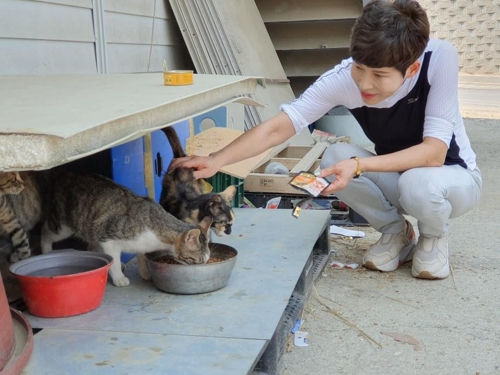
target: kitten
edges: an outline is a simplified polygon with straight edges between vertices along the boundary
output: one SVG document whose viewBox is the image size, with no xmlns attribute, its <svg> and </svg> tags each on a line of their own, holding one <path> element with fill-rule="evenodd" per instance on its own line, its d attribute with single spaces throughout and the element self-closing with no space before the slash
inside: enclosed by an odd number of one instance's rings
<svg viewBox="0 0 500 375">
<path fill-rule="evenodd" d="M 213 232 L 218 236 L 222 236 L 231 234 L 231 228 L 235 218 L 231 203 L 237 191 L 235 186 L 230 186 L 220 193 L 212 193 L 206 191 L 207 182 L 201 179 L 195 180 L 192 169 L 184 168 L 176 168 L 175 170 L 165 173 L 162 180 L 162 189 L 160 197 L 160 205 L 167 211 L 179 219 L 188 223 L 198 223 L 205 217 L 210 216 L 213 218 L 212 227 Z M 184 157 L 186 155 L 181 145 L 178 135 L 172 126 L 162 129 L 166 135 L 172 148 L 174 158 Z"/>
<path fill-rule="evenodd" d="M 31 255 L 31 250 L 29 238 L 29 233 L 42 219 L 42 202 L 43 190 L 45 186 L 45 172 L 0 172 L 0 236 L 9 238 L 12 247 L 9 262 L 14 263 Z"/>
<path fill-rule="evenodd" d="M 138 261 L 140 276 L 147 280 L 151 277 L 143 254 L 156 250 L 168 250 L 173 258 L 184 264 L 193 264 L 206 263 L 211 255 L 208 245 L 208 234 L 212 219 L 208 216 L 197 225 L 185 223 L 166 212 L 163 208 L 151 199 L 138 196 L 128 189 L 103 176 L 97 175 L 80 175 L 72 173 L 60 173 L 55 176 L 45 199 L 47 216 L 42 228 L 41 244 L 43 254 L 52 251 L 52 244 L 73 235 L 89 243 L 89 250 L 101 251 L 112 256 L 114 261 L 109 271 L 110 278 L 115 286 L 129 286 L 129 279 L 125 277 L 121 269 L 121 252 L 136 253 Z"/>
</svg>

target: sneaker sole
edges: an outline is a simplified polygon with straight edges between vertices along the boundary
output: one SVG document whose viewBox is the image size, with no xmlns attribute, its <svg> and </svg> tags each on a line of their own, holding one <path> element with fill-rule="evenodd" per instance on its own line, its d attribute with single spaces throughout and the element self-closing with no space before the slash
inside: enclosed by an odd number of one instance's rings
<svg viewBox="0 0 500 375">
<path fill-rule="evenodd" d="M 443 269 L 433 274 L 428 271 L 422 271 L 419 273 L 412 268 L 411 272 L 413 277 L 421 279 L 434 280 L 440 279 L 444 279 L 448 277 L 450 273 L 449 267 L 449 263 L 447 263 Z"/>
<path fill-rule="evenodd" d="M 412 260 L 413 254 L 415 247 L 416 243 L 412 242 L 411 244 L 401 250 L 400 255 L 404 254 L 403 258 L 393 260 L 385 264 L 380 266 L 376 266 L 372 261 L 368 261 L 363 264 L 363 267 L 373 270 L 385 272 L 389 272 L 394 271 L 401 267 L 404 264 Z"/>
</svg>

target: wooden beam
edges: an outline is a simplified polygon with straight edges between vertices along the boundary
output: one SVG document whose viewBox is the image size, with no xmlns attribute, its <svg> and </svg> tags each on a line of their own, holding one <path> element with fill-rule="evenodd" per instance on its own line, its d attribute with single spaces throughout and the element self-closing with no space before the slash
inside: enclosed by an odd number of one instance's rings
<svg viewBox="0 0 500 375">
<path fill-rule="evenodd" d="M 318 142 L 306 155 L 300 162 L 296 164 L 294 168 L 293 167 L 289 174 L 291 176 L 296 176 L 299 172 L 304 171 L 309 171 L 312 166 L 322 155 L 325 149 L 329 146 L 329 142 Z"/>
</svg>

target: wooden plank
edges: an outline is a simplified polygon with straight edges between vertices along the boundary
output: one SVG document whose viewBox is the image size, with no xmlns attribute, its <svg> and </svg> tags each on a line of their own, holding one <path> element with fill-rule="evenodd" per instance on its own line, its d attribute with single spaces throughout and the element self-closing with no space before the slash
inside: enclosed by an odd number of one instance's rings
<svg viewBox="0 0 500 375">
<path fill-rule="evenodd" d="M 325 150 L 330 144 L 327 142 L 318 142 L 299 163 L 297 163 L 295 167 L 291 170 L 289 176 L 293 176 L 297 175 L 300 171 L 309 171 L 312 166 L 322 155 Z"/>
<path fill-rule="evenodd" d="M 358 17 L 361 13 L 363 5 L 361 1 L 343 0 L 254 0 L 265 23 L 276 22 L 309 21 L 318 20 L 324 20 L 353 19 Z"/>
<path fill-rule="evenodd" d="M 277 162 L 281 164 L 287 168 L 289 170 L 290 170 L 302 159 L 294 158 L 275 158 L 273 157 L 265 163 L 256 167 L 252 172 L 253 173 L 264 173 L 266 168 L 270 163 Z"/>
<path fill-rule="evenodd" d="M 276 157 L 287 158 L 302 158 L 311 150 L 311 146 L 289 146 L 282 151 L 277 154 L 276 153 Z"/>
<path fill-rule="evenodd" d="M 187 121 L 189 121 L 189 136 L 187 140 L 186 141 L 186 151 L 187 155 L 193 155 L 194 151 L 194 122 L 193 118 L 191 118 Z"/>
<path fill-rule="evenodd" d="M 217 151 L 224 147 L 245 132 L 243 132 L 238 130 L 218 127 L 213 127 L 200 133 L 195 136 L 194 145 L 194 155 L 206 156 L 213 152 Z M 248 176 L 248 175 L 262 159 L 266 157 L 272 150 L 271 149 L 258 155 L 240 162 L 223 167 L 220 171 L 242 179 Z"/>
<path fill-rule="evenodd" d="M 152 138 L 151 134 L 148 134 L 143 137 L 144 147 L 144 180 L 148 193 L 148 197 L 154 200 L 155 196 L 154 170 L 152 148 Z"/>
<path fill-rule="evenodd" d="M 290 171 L 294 168 L 301 159 L 287 158 L 271 158 L 268 163 L 266 163 L 256 168 L 251 172 L 254 173 L 264 173 L 266 168 L 270 163 L 275 162 L 281 163 L 283 165 Z M 309 171 L 314 171 L 320 165 L 321 161 L 319 158 L 318 160 L 314 162 L 308 170 Z"/>
<path fill-rule="evenodd" d="M 266 25 L 270 37 L 276 50 L 305 50 L 329 48 L 349 48 L 350 44 L 350 33 L 353 25 L 353 21 L 349 21 L 324 22 L 284 23 L 270 24 Z"/>
<path fill-rule="evenodd" d="M 278 154 L 282 151 L 287 147 L 288 147 L 289 142 L 286 142 L 282 144 L 277 146 L 271 150 L 267 156 L 254 167 L 257 168 L 268 162 L 271 158 Z"/>
</svg>

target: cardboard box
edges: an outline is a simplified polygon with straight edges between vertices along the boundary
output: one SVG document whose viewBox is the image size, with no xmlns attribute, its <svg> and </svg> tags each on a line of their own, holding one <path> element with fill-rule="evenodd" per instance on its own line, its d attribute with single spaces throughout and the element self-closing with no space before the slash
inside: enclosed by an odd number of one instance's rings
<svg viewBox="0 0 500 375">
<path fill-rule="evenodd" d="M 270 193 L 300 195 L 300 191 L 289 185 L 290 180 L 301 171 L 313 172 L 320 167 L 321 158 L 326 148 L 329 144 L 326 142 L 320 142 L 315 145 L 310 147 L 306 146 L 289 146 L 285 148 L 277 154 L 270 158 L 267 158 L 244 179 L 244 190 L 250 192 Z M 273 162 L 277 162 L 283 165 L 289 170 L 289 174 L 273 174 L 265 173 L 266 167 Z"/>
</svg>

